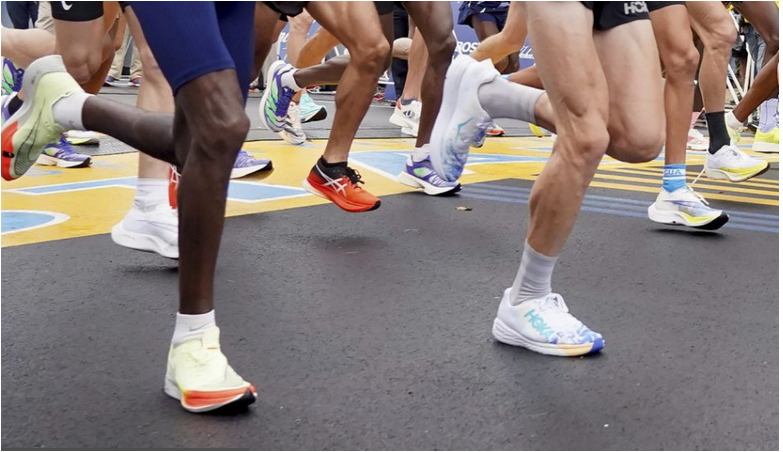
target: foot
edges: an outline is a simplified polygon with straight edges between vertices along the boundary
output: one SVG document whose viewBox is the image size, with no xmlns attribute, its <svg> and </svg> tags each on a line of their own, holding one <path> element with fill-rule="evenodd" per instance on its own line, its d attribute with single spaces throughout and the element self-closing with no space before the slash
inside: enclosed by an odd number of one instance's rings
<svg viewBox="0 0 783 452">
<path fill-rule="evenodd" d="M 142 82 L 142 78 L 140 77 L 135 77 L 130 79 L 130 86 L 135 87 L 140 87 Z"/>
<path fill-rule="evenodd" d="M 91 157 L 85 154 L 82 154 L 74 150 L 68 140 L 63 135 L 58 142 L 46 145 L 43 152 L 38 158 L 36 163 L 45 166 L 56 166 L 62 168 L 85 168 L 91 166 Z"/>
<path fill-rule="evenodd" d="M 297 145 L 303 144 L 306 140 L 306 136 L 303 130 L 300 115 L 300 107 L 292 101 L 289 106 L 282 131 L 278 132 L 278 135 L 285 141 L 290 144 Z"/>
<path fill-rule="evenodd" d="M 100 141 L 100 134 L 90 131 L 69 130 L 64 133 L 65 139 L 72 145 L 98 145 Z"/>
<path fill-rule="evenodd" d="M 219 337 L 219 328 L 215 327 L 206 331 L 202 337 L 171 346 L 168 359 L 164 390 L 166 394 L 180 401 L 183 408 L 191 412 L 205 412 L 228 406 L 242 407 L 254 403 L 257 397 L 257 391 L 254 386 L 241 378 L 230 366 L 220 348 Z"/>
<path fill-rule="evenodd" d="M 285 73 L 296 70 L 291 65 L 281 61 L 277 61 L 271 65 L 267 75 L 267 88 L 264 92 L 259 107 L 259 112 L 262 122 L 268 130 L 275 132 L 279 132 L 283 130 L 288 110 L 291 100 L 295 93 L 294 90 L 286 86 L 282 82 L 281 78 Z"/>
<path fill-rule="evenodd" d="M 328 114 L 327 109 L 323 106 L 315 103 L 309 94 L 303 93 L 300 99 L 299 105 L 301 117 L 301 122 L 304 123 L 319 121 L 327 118 Z"/>
<path fill-rule="evenodd" d="M 375 210 L 380 207 L 381 200 L 361 187 L 362 182 L 360 174 L 345 163 L 339 166 L 327 167 L 322 164 L 321 158 L 313 168 L 303 183 L 303 187 L 314 195 L 328 199 L 344 210 L 350 212 L 362 212 Z"/>
<path fill-rule="evenodd" d="M 759 130 L 756 131 L 754 142 L 752 148 L 753 151 L 765 153 L 779 153 L 779 127 L 775 127 L 774 129 L 766 133 L 764 133 Z"/>
<path fill-rule="evenodd" d="M 117 85 L 120 80 L 112 76 L 107 76 L 104 81 L 103 86 L 112 87 L 118 86 Z"/>
<path fill-rule="evenodd" d="M 266 176 L 270 175 L 274 168 L 271 160 L 265 159 L 257 159 L 252 156 L 246 151 L 240 150 L 231 173 L 230 179 L 237 179 L 256 173 L 266 173 Z"/>
<path fill-rule="evenodd" d="M 19 92 L 22 88 L 22 83 L 24 74 L 24 70 L 20 68 L 16 68 L 9 58 L 3 58 L 2 77 L 2 95 L 8 95 L 14 92 Z"/>
<path fill-rule="evenodd" d="M 741 182 L 765 173 L 769 168 L 769 162 L 754 158 L 732 145 L 733 146 L 724 146 L 714 154 L 707 153 L 704 169 L 705 174 L 711 179 L 728 180 L 734 182 Z"/>
<path fill-rule="evenodd" d="M 67 72 L 59 55 L 52 55 L 35 60 L 27 70 L 23 82 L 23 89 L 25 93 L 25 100 L 20 107 L 2 126 L 2 177 L 7 180 L 13 180 L 22 176 L 40 156 L 46 145 L 59 140 L 64 129 L 53 120 L 53 105 L 59 100 L 82 90 L 76 82 Z"/>
<path fill-rule="evenodd" d="M 706 139 L 702 133 L 695 129 L 689 129 L 686 147 L 687 150 L 696 151 L 705 151 L 709 148 L 709 143 Z"/>
<path fill-rule="evenodd" d="M 441 109 L 434 126 L 430 143 L 435 152 L 431 155 L 433 167 L 442 178 L 452 182 L 458 180 L 462 173 L 467 160 L 471 144 L 491 125 L 492 121 L 488 114 L 482 109 L 478 99 L 478 88 L 483 84 L 489 82 L 500 75 L 488 61 L 480 63 L 467 56 L 459 56 L 450 64 L 443 91 L 444 95 Z"/>
<path fill-rule="evenodd" d="M 740 124 L 736 118 L 734 117 L 733 112 L 725 112 L 725 120 L 727 131 L 729 135 L 732 145 L 735 146 L 739 144 L 741 140 L 741 132 L 745 129 L 744 125 Z"/>
<path fill-rule="evenodd" d="M 729 221 L 729 216 L 721 210 L 711 208 L 705 200 L 693 190 L 687 186 L 670 192 L 662 188 L 655 202 L 648 209 L 648 216 L 650 220 L 661 224 L 680 225 L 707 230 L 717 230 Z"/>
<path fill-rule="evenodd" d="M 434 170 L 429 157 L 420 162 L 413 162 L 412 158 L 408 157 L 404 170 L 397 176 L 397 180 L 401 183 L 410 187 L 423 189 L 426 194 L 431 196 L 453 194 L 457 192 L 462 188 L 460 182 L 447 182 L 440 178 Z"/>
<path fill-rule="evenodd" d="M 421 103 L 417 100 L 413 100 L 406 104 L 404 104 L 398 99 L 393 114 L 388 121 L 392 124 L 402 128 L 402 133 L 411 136 L 416 137 L 418 133 L 419 124 L 421 112 Z"/>
<path fill-rule="evenodd" d="M 486 131 L 486 135 L 492 137 L 497 137 L 504 136 L 505 132 L 505 130 L 501 127 L 495 123 L 493 122 L 490 126 Z"/>
<path fill-rule="evenodd" d="M 144 252 L 153 252 L 170 259 L 178 259 L 178 219 L 176 213 L 168 203 L 163 203 L 148 211 L 143 211 L 133 206 L 121 222 L 114 226 L 111 231 L 111 239 L 118 245 Z"/>
<path fill-rule="evenodd" d="M 492 330 L 495 339 L 504 343 L 523 347 L 542 354 L 560 356 L 578 356 L 600 351 L 604 345 L 603 336 L 591 330 L 570 314 L 562 296 L 553 292 L 545 297 L 524 302 L 518 305 L 511 305 L 510 288 L 504 292 Z"/>
</svg>

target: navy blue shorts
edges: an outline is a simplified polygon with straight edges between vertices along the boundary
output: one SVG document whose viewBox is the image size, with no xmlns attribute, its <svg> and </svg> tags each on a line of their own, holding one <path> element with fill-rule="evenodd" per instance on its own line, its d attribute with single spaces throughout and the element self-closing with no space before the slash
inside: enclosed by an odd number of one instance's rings
<svg viewBox="0 0 783 452">
<path fill-rule="evenodd" d="M 252 71 L 254 54 L 254 37 L 253 33 L 255 2 L 191 1 L 133 1 L 130 5 L 137 16 L 152 52 L 175 95 L 180 88 L 192 80 L 209 73 L 227 69 L 235 69 L 240 89 L 246 100 Z"/>
<path fill-rule="evenodd" d="M 473 25 L 472 23 L 474 17 L 482 21 L 492 22 L 496 24 L 498 30 L 502 30 L 507 20 L 509 2 L 494 2 L 480 1 L 476 2 L 466 1 L 462 1 L 459 8 L 458 24 L 470 26 L 472 29 Z"/>
</svg>

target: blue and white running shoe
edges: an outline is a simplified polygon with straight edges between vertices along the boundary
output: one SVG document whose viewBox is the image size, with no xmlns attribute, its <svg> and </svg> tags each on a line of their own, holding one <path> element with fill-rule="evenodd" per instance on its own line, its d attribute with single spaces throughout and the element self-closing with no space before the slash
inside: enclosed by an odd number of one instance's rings
<svg viewBox="0 0 783 452">
<path fill-rule="evenodd" d="M 316 104 L 311 97 L 306 92 L 301 95 L 299 106 L 301 118 L 301 122 L 304 123 L 318 121 L 325 119 L 328 115 L 327 109 L 324 106 Z"/>
<path fill-rule="evenodd" d="M 670 193 L 662 188 L 656 200 L 648 209 L 648 216 L 650 220 L 662 224 L 679 225 L 708 230 L 715 230 L 720 228 L 729 221 L 729 216 L 722 210 L 711 208 L 704 198 L 687 185 Z"/>
<path fill-rule="evenodd" d="M 22 79 L 23 81 L 24 70 L 20 68 L 16 68 L 9 58 L 3 58 L 2 77 L 2 95 L 8 95 L 14 92 L 19 92 L 22 88 Z"/>
<path fill-rule="evenodd" d="M 262 122 L 269 131 L 276 132 L 280 132 L 284 127 L 286 118 L 291 100 L 295 93 L 293 89 L 284 85 L 281 79 L 285 73 L 295 70 L 293 66 L 279 60 L 271 65 L 266 78 L 267 83 L 267 87 L 263 94 L 259 108 L 259 114 Z"/>
<path fill-rule="evenodd" d="M 481 141 L 481 137 L 492 124 L 492 119 L 481 107 L 478 97 L 478 90 L 481 85 L 490 82 L 500 75 L 489 61 L 478 62 L 467 56 L 459 56 L 453 61 L 448 70 L 444 86 L 444 95 L 442 105 L 434 126 L 430 143 L 431 147 L 438 151 L 431 154 L 433 166 L 439 175 L 447 181 L 457 181 L 461 175 L 468 158 L 470 146 Z"/>
<path fill-rule="evenodd" d="M 426 194 L 431 196 L 453 194 L 461 190 L 461 184 L 458 182 L 449 182 L 442 179 L 434 170 L 429 157 L 420 162 L 413 162 L 412 158 L 408 157 L 404 170 L 397 176 L 397 180 L 401 183 L 410 187 L 423 189 Z"/>
<path fill-rule="evenodd" d="M 561 356 L 578 356 L 600 351 L 605 346 L 602 336 L 586 327 L 583 323 L 571 315 L 561 295 L 552 292 L 545 297 L 526 301 L 518 305 L 511 305 L 511 287 L 504 292 L 492 330 L 495 340 L 508 344 L 523 347 L 542 354 Z"/>
<path fill-rule="evenodd" d="M 259 172 L 265 172 L 267 176 L 272 173 L 273 169 L 272 161 L 267 159 L 257 159 L 252 156 L 246 151 L 240 150 L 231 173 L 230 178 L 233 179 L 241 178 Z"/>
<path fill-rule="evenodd" d="M 89 167 L 91 163 L 91 157 L 87 155 L 76 152 L 62 135 L 58 142 L 47 145 L 37 160 L 37 164 L 48 166 L 55 166 L 63 168 L 82 168 Z"/>
</svg>

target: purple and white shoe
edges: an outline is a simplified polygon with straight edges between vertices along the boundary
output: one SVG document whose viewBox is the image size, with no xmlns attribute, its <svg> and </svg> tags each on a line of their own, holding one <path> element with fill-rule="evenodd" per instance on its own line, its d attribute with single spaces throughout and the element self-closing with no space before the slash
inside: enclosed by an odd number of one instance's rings
<svg viewBox="0 0 783 452">
<path fill-rule="evenodd" d="M 257 159 L 252 156 L 246 151 L 240 150 L 231 173 L 230 179 L 234 179 L 241 178 L 256 173 L 261 172 L 266 173 L 267 176 L 272 173 L 273 169 L 272 161 L 267 159 Z"/>
<path fill-rule="evenodd" d="M 420 162 L 413 162 L 412 158 L 408 157 L 405 168 L 397 177 L 398 182 L 411 187 L 423 189 L 426 194 L 432 196 L 453 194 L 461 190 L 461 184 L 458 182 L 449 182 L 442 179 L 434 170 L 429 157 Z"/>
<path fill-rule="evenodd" d="M 22 88 L 22 83 L 24 72 L 24 70 L 15 66 L 9 58 L 3 58 L 2 73 L 2 95 L 8 95 L 14 92 L 19 92 Z"/>
<path fill-rule="evenodd" d="M 44 148 L 42 153 L 38 158 L 36 163 L 41 165 L 50 166 L 55 166 L 63 168 L 83 168 L 91 166 L 91 157 L 87 155 L 76 152 L 65 138 L 61 137 L 59 141 L 48 145 Z"/>
<path fill-rule="evenodd" d="M 262 122 L 268 130 L 275 132 L 279 132 L 283 130 L 290 103 L 292 98 L 296 92 L 282 82 L 282 76 L 288 72 L 295 71 L 294 67 L 282 61 L 277 61 L 271 65 L 266 78 L 267 86 L 262 97 L 259 107 L 259 114 Z"/>
</svg>

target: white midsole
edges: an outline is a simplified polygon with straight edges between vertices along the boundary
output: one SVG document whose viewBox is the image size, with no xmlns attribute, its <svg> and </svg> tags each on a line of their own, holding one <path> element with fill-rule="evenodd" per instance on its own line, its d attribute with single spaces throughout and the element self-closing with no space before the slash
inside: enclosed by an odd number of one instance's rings
<svg viewBox="0 0 783 452">
<path fill-rule="evenodd" d="M 71 162 L 64 160 L 54 158 L 42 153 L 38 158 L 36 162 L 37 164 L 47 166 L 55 166 L 63 168 L 69 168 L 79 166 L 84 164 L 84 162 Z"/>
<path fill-rule="evenodd" d="M 657 209 L 654 203 L 648 209 L 648 215 L 649 219 L 655 222 L 663 224 L 672 224 L 696 227 L 707 225 L 719 217 L 719 215 L 713 218 L 700 222 L 690 222 L 685 216 L 678 212 L 674 211 L 666 211 Z"/>
<path fill-rule="evenodd" d="M 423 180 L 410 175 L 404 171 L 398 174 L 397 178 L 398 182 L 410 187 L 423 189 L 426 194 L 431 195 L 438 195 L 454 191 L 457 187 L 437 187 Z"/>
<path fill-rule="evenodd" d="M 576 356 L 585 354 L 591 351 L 593 347 L 593 342 L 584 344 L 572 345 L 555 344 L 543 343 L 530 340 L 517 332 L 508 326 L 499 318 L 495 318 L 492 331 L 494 338 L 499 341 L 511 345 L 520 346 L 539 353 L 547 355 L 560 356 Z"/>
<path fill-rule="evenodd" d="M 111 229 L 111 238 L 118 245 L 141 251 L 156 253 L 166 258 L 175 259 L 179 259 L 178 246 L 170 245 L 159 238 L 148 234 L 141 234 L 128 231 L 123 228 L 122 223 L 119 223 Z"/>
</svg>

